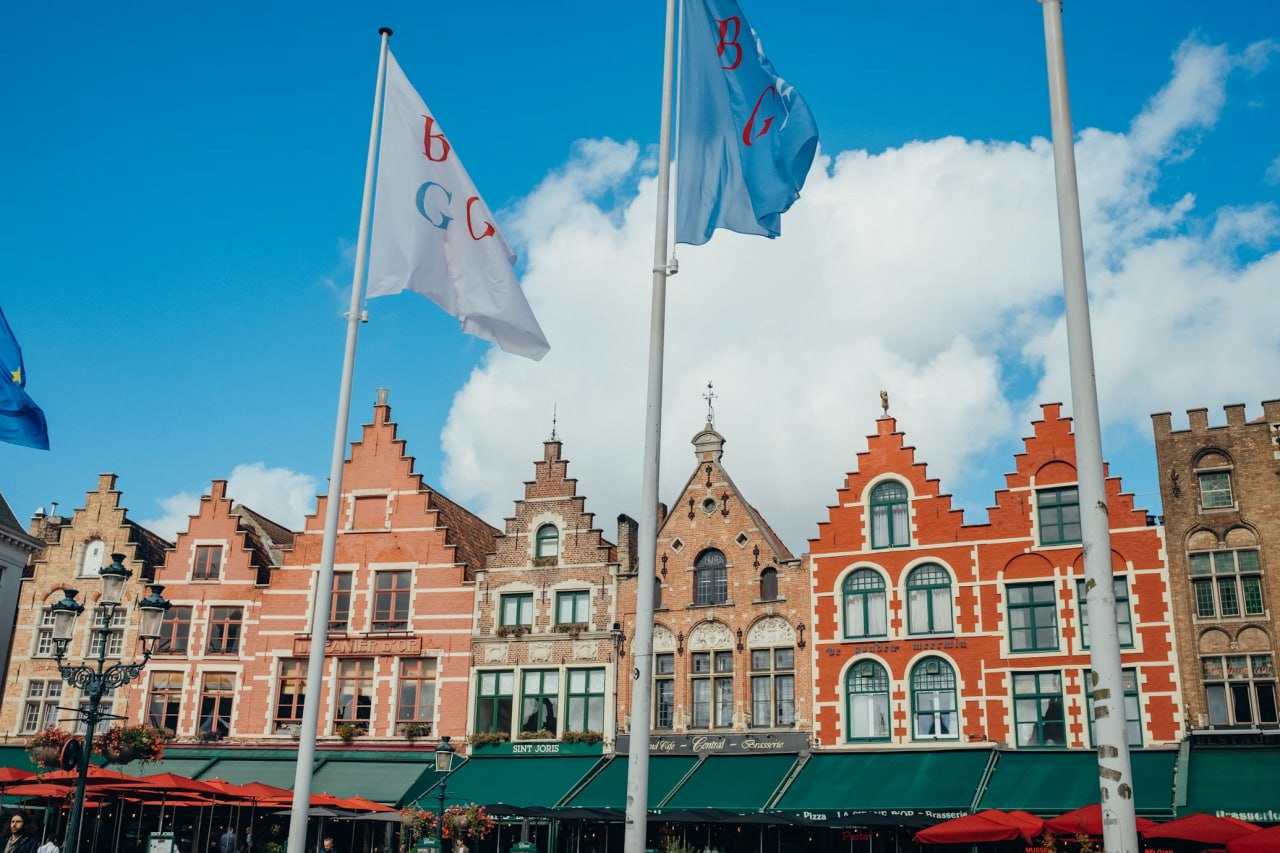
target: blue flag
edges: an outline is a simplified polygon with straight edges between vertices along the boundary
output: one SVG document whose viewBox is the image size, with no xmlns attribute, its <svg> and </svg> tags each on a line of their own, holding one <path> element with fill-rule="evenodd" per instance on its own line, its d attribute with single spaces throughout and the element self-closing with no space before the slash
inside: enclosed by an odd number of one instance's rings
<svg viewBox="0 0 1280 853">
<path fill-rule="evenodd" d="M 818 133 L 814 118 L 797 90 L 780 78 L 764 54 L 756 34 L 743 16 L 736 0 L 685 0 L 680 52 L 681 97 L 677 149 L 676 242 L 698 245 L 707 242 L 716 228 L 774 238 L 781 233 L 781 216 L 798 197 L 816 152 Z"/>
<path fill-rule="evenodd" d="M 43 412 L 31 399 L 25 391 L 26 377 L 20 346 L 9 327 L 1 309 L 0 311 L 0 441 L 46 450 L 49 449 L 46 421 Z"/>
</svg>

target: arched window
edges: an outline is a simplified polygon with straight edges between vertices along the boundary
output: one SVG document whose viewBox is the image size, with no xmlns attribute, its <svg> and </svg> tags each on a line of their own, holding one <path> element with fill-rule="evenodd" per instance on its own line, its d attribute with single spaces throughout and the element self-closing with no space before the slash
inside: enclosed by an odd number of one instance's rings
<svg viewBox="0 0 1280 853">
<path fill-rule="evenodd" d="M 908 633 L 913 634 L 948 634 L 953 632 L 951 580 L 945 569 L 935 564 L 924 564 L 909 572 L 906 583 L 908 611 Z"/>
<path fill-rule="evenodd" d="M 849 671 L 846 680 L 847 716 L 847 740 L 851 742 L 879 741 L 888 740 L 890 736 L 889 721 L 889 681 L 885 669 L 878 662 L 867 660 L 855 663 Z"/>
<path fill-rule="evenodd" d="M 906 546 L 910 544 L 908 504 L 908 494 L 904 485 L 896 481 L 887 481 L 876 486 L 870 496 L 871 522 L 871 543 L 873 548 L 882 548 Z"/>
<path fill-rule="evenodd" d="M 1232 461 L 1227 455 L 1213 449 L 1200 455 L 1194 463 L 1200 494 L 1200 506 L 1201 510 L 1214 509 L 1228 509 L 1234 506 L 1234 500 L 1231 476 L 1232 472 Z"/>
<path fill-rule="evenodd" d="M 778 580 L 777 569 L 770 567 L 763 570 L 760 576 L 760 599 L 763 601 L 774 601 L 778 599 Z"/>
<path fill-rule="evenodd" d="M 559 532 L 555 524 L 545 524 L 538 528 L 536 535 L 535 558 L 553 558 L 559 556 Z"/>
<path fill-rule="evenodd" d="M 884 579 L 878 573 L 870 569 L 858 569 L 847 577 L 843 586 L 844 614 L 844 634 L 846 639 L 851 639 L 886 636 L 887 631 L 886 596 Z"/>
<path fill-rule="evenodd" d="M 700 553 L 695 562 L 695 604 L 700 605 L 723 604 L 727 602 L 727 565 L 725 556 L 720 550 L 709 549 Z"/>
<path fill-rule="evenodd" d="M 106 545 L 103 540 L 95 538 L 86 543 L 83 552 L 79 573 L 79 577 L 97 577 L 100 569 L 106 564 Z"/>
<path fill-rule="evenodd" d="M 958 738 L 959 733 L 954 669 L 941 658 L 931 657 L 918 662 L 913 669 L 910 677 L 913 719 L 913 735 L 916 740 L 937 740 Z"/>
<path fill-rule="evenodd" d="M 653 600 L 653 606 L 655 610 L 662 608 L 662 580 L 656 575 L 654 579 Z"/>
</svg>

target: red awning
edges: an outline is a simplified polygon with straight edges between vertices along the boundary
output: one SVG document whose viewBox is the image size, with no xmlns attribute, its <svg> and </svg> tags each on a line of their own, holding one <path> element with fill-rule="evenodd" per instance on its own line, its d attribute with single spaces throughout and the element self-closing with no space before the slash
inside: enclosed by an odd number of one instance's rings
<svg viewBox="0 0 1280 853">
<path fill-rule="evenodd" d="M 1085 835 L 1090 836 L 1103 836 L 1101 809 L 1100 804 L 1090 804 L 1045 821 L 1045 828 L 1053 834 L 1067 836 Z M 1154 821 L 1140 817 L 1136 817 L 1137 832 L 1142 835 L 1149 829 L 1159 825 Z"/>
<path fill-rule="evenodd" d="M 1022 811 L 1016 815 L 996 810 L 988 810 L 979 813 L 944 822 L 920 831 L 915 835 L 917 842 L 933 844 L 974 843 L 1004 841 L 1031 840 L 1043 832 L 1044 821 Z"/>
<path fill-rule="evenodd" d="M 1220 817 L 1204 814 L 1194 814 L 1161 824 L 1146 831 L 1143 835 L 1148 839 L 1164 839 L 1183 840 L 1207 844 L 1224 845 L 1233 840 L 1259 831 L 1260 827 L 1253 824 L 1228 817 Z"/>
<path fill-rule="evenodd" d="M 1280 826 L 1273 827 L 1243 836 L 1229 842 L 1226 848 L 1229 853 L 1273 853 L 1280 848 Z"/>
</svg>

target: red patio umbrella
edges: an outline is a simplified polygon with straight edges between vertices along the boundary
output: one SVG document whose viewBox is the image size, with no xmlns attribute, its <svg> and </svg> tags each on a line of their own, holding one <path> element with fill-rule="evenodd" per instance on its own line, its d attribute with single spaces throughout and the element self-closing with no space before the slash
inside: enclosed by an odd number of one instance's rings
<svg viewBox="0 0 1280 853">
<path fill-rule="evenodd" d="M 1024 812 L 1015 816 L 993 809 L 944 822 L 917 832 L 915 837 L 920 843 L 939 844 L 974 843 L 1002 841 L 1031 840 L 1042 833 L 1044 822 Z"/>
<path fill-rule="evenodd" d="M 86 785 L 96 785 L 138 781 L 137 777 L 132 776 L 95 765 L 89 765 L 86 777 Z M 78 771 L 74 770 L 66 771 L 61 770 L 43 774 L 40 781 L 60 784 L 75 785 L 78 777 Z"/>
<path fill-rule="evenodd" d="M 1158 825 L 1146 831 L 1143 835 L 1148 839 L 1164 839 L 1183 840 L 1213 845 L 1224 845 L 1233 840 L 1259 831 L 1260 827 L 1251 823 L 1227 817 L 1218 817 L 1206 814 L 1194 814 Z"/>
<path fill-rule="evenodd" d="M 1226 847 L 1228 853 L 1273 853 L 1280 848 L 1280 826 L 1274 826 L 1241 837 L 1229 842 Z"/>
<path fill-rule="evenodd" d="M 35 774 L 21 769 L 8 767 L 0 767 L 0 786 L 5 786 L 31 779 Z"/>
<path fill-rule="evenodd" d="M 72 789 L 68 786 L 42 782 L 28 782 L 9 786 L 6 790 L 7 795 L 17 797 L 46 798 L 64 798 L 71 794 Z"/>
<path fill-rule="evenodd" d="M 1045 829 L 1057 835 L 1072 836 L 1080 835 L 1093 836 L 1103 836 L 1101 809 L 1100 804 L 1092 804 L 1074 810 L 1049 820 L 1045 821 Z M 1156 826 L 1157 822 L 1137 816 L 1136 823 L 1138 833 L 1143 834 L 1149 829 Z"/>
<path fill-rule="evenodd" d="M 342 807 L 352 810 L 375 812 L 392 812 L 397 811 L 395 808 L 384 805 L 360 796 L 356 796 L 344 799 L 346 805 Z"/>
</svg>

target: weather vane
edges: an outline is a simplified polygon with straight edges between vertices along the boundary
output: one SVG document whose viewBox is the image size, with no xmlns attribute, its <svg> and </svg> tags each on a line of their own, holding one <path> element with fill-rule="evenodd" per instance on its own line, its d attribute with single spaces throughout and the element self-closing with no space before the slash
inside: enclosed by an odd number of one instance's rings
<svg viewBox="0 0 1280 853">
<path fill-rule="evenodd" d="M 553 418 L 551 434 L 551 441 L 557 440 L 557 404 L 553 402 Z"/>
<path fill-rule="evenodd" d="M 709 380 L 707 384 L 707 391 L 702 396 L 707 402 L 708 407 L 707 420 L 707 424 L 710 426 L 714 425 L 714 412 L 713 401 L 717 396 L 714 392 L 713 387 L 713 383 Z"/>
</svg>

